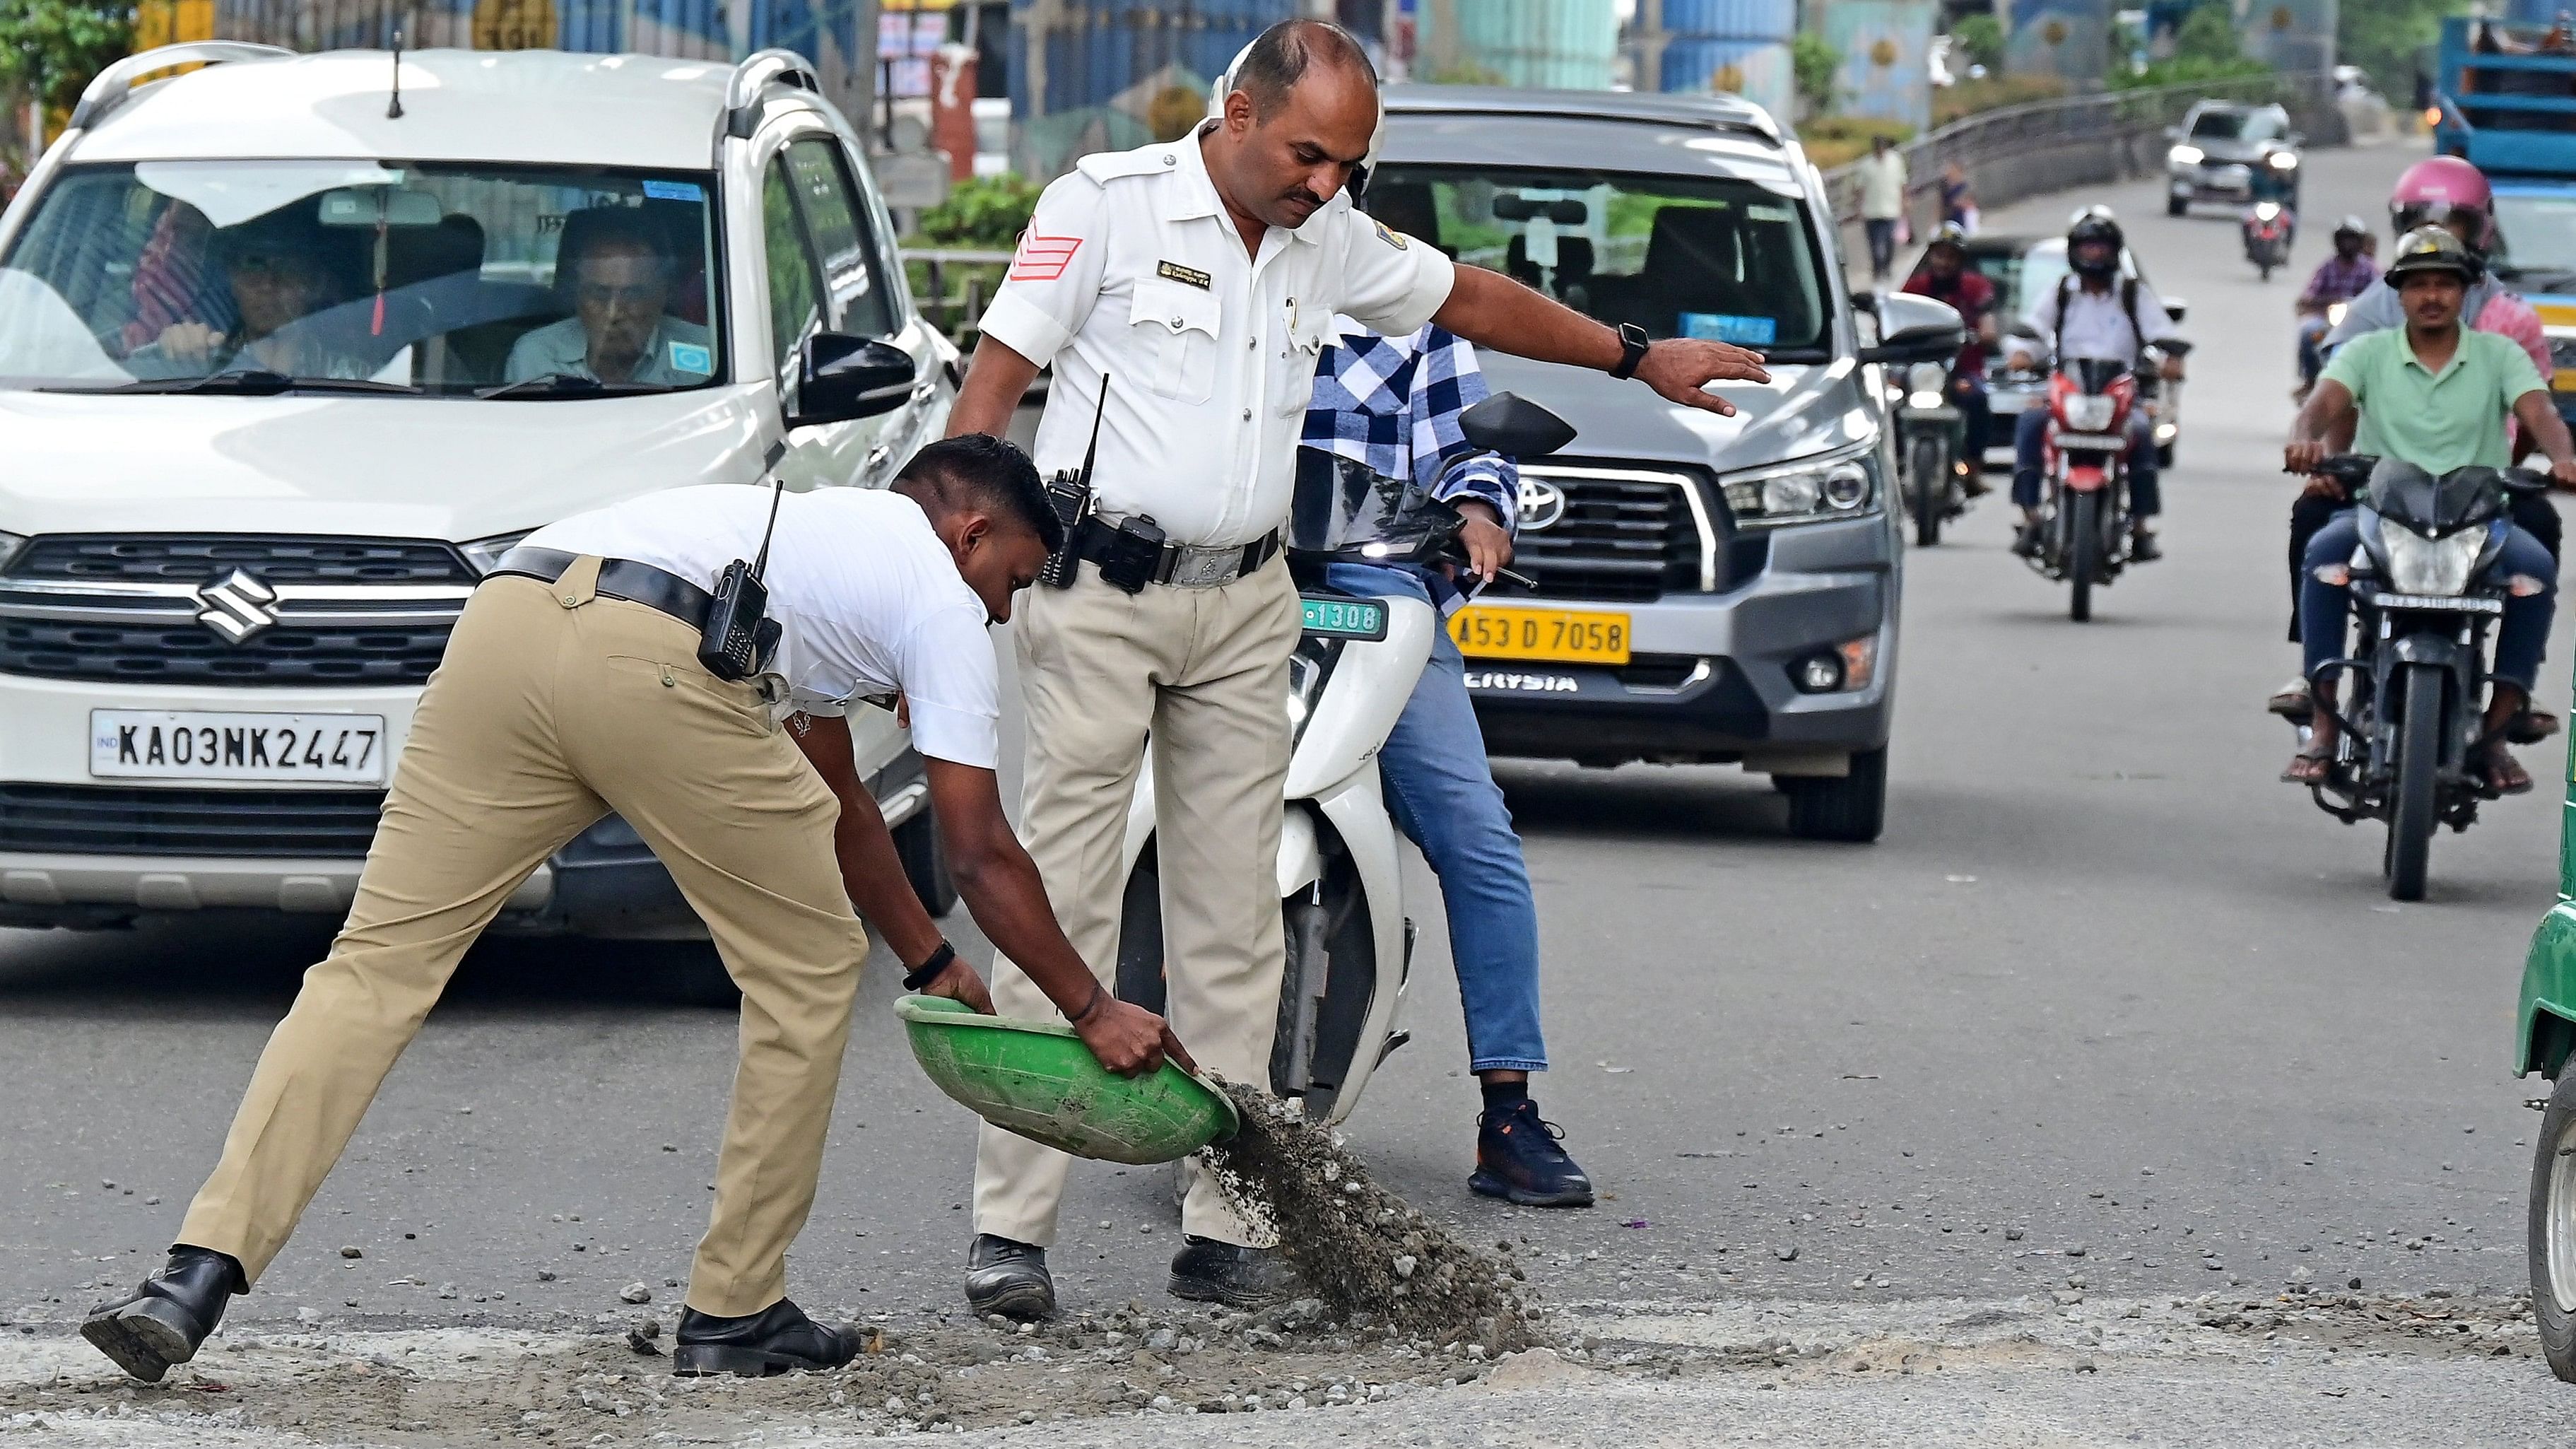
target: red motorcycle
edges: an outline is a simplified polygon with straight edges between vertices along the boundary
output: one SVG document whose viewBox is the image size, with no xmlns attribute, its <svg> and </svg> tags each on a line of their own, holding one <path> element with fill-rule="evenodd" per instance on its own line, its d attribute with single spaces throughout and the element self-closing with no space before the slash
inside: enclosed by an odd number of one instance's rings
<svg viewBox="0 0 2576 1449">
<path fill-rule="evenodd" d="M 2090 619 L 2092 586 L 2111 583 L 2125 565 L 2130 534 L 2127 478 L 2128 420 L 2138 401 L 2139 381 L 2128 364 L 2112 360 L 2076 359 L 2062 363 L 2049 382 L 2040 546 L 2028 561 L 2044 575 L 2070 583 L 2070 618 L 2079 622 Z"/>
</svg>

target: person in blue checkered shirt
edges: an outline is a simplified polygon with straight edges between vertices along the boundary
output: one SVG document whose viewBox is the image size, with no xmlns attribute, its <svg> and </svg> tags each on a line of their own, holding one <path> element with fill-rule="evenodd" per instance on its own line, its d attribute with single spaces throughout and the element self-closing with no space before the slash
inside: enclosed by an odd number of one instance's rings
<svg viewBox="0 0 2576 1449">
<path fill-rule="evenodd" d="M 1445 630 L 1378 759 L 1389 809 L 1440 878 L 1473 1069 L 1483 1089 L 1473 1190 L 1526 1206 L 1591 1206 L 1591 1182 L 1562 1147 L 1559 1129 L 1542 1119 L 1528 1091 L 1529 1074 L 1548 1065 L 1540 1026 L 1538 936 L 1534 899 L 1518 838 L 1490 765 L 1465 682 L 1463 658 Z M 1511 459 L 1470 447 L 1459 425 L 1459 414 L 1488 395 L 1471 344 L 1435 324 L 1398 339 L 1337 317 L 1334 343 L 1323 348 L 1300 444 L 1359 462 L 1381 476 L 1413 479 L 1465 516 L 1466 577 L 1446 567 L 1334 564 L 1327 582 L 1352 594 L 1422 598 L 1446 617 L 1466 600 L 1462 587 L 1510 562 L 1518 473 Z"/>
</svg>

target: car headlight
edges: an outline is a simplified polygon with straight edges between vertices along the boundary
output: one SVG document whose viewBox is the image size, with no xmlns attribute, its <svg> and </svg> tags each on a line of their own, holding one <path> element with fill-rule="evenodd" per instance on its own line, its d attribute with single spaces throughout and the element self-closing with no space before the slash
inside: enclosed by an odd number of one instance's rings
<svg viewBox="0 0 2576 1449">
<path fill-rule="evenodd" d="M 1866 510 L 1877 497 L 1876 481 L 1867 461 L 1872 454 L 1862 451 L 1734 474 L 1725 478 L 1722 491 L 1739 527 L 1760 527 L 1830 516 L 1846 516 Z"/>
<path fill-rule="evenodd" d="M 2268 156 L 2267 164 L 2274 169 L 2283 170 L 2295 169 L 2300 163 L 2297 153 L 2286 151 L 2275 151 Z"/>
<path fill-rule="evenodd" d="M 0 570 L 5 570 L 29 541 L 28 537 L 0 531 Z"/>
<path fill-rule="evenodd" d="M 2477 560 L 2484 550 L 2485 530 L 2466 529 L 2437 540 L 2427 538 L 2406 527 L 2383 519 L 2381 540 L 2387 563 L 2389 582 L 2398 593 L 2429 596 L 2453 596 L 2464 592 Z"/>
<path fill-rule="evenodd" d="M 2169 159 L 2174 165 L 2193 166 L 2200 164 L 2205 158 L 2205 153 L 2199 148 L 2188 145 L 2176 145 L 2169 153 Z"/>
<path fill-rule="evenodd" d="M 499 564 L 502 557 L 536 529 L 524 529 L 509 534 L 497 535 L 456 545 L 459 551 L 479 576 L 488 576 Z"/>
<path fill-rule="evenodd" d="M 2107 395 L 2078 394 L 2067 397 L 2062 404 L 2063 416 L 2068 429 L 2085 432 L 2102 432 L 2111 426 L 2116 406 L 2114 399 Z"/>
</svg>

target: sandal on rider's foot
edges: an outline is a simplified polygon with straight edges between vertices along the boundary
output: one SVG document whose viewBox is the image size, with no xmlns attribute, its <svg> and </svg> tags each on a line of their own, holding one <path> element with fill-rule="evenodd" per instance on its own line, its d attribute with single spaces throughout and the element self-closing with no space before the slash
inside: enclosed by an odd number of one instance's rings
<svg viewBox="0 0 2576 1449">
<path fill-rule="evenodd" d="M 2331 746 L 2312 743 L 2297 753 L 2279 778 L 2284 782 L 2312 786 L 2323 783 L 2331 772 L 2333 754 Z"/>
<path fill-rule="evenodd" d="M 2561 723 L 2557 716 L 2546 711 L 2526 708 L 2509 723 L 2504 738 L 2512 744 L 2527 745 L 2542 742 L 2557 733 Z"/>
<path fill-rule="evenodd" d="M 2480 766 L 2479 773 L 2487 788 L 2498 796 L 2518 795 L 2532 791 L 2533 782 L 2528 773 L 2508 751 L 2500 748 L 2490 748 Z"/>
<path fill-rule="evenodd" d="M 2306 723 L 2314 717 L 2314 704 L 2309 681 L 2302 677 L 2293 680 L 2270 696 L 2266 705 L 2267 711 L 2296 723 Z"/>
</svg>

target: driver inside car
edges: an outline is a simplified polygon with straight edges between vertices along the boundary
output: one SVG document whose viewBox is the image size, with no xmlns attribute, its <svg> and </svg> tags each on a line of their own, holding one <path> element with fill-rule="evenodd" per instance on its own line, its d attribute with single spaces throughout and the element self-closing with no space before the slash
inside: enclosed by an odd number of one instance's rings
<svg viewBox="0 0 2576 1449">
<path fill-rule="evenodd" d="M 2329 439 L 2360 408 L 2355 452 L 2404 461 L 2436 476 L 2470 465 L 2503 469 L 2512 463 L 2505 419 L 2517 418 L 2551 461 L 2551 475 L 2561 486 L 2576 487 L 2576 450 L 2537 369 L 2514 340 L 2462 326 L 2462 304 L 2483 270 L 2480 260 L 2448 230 L 2427 225 L 2402 237 L 2386 279 L 2405 307 L 2406 324 L 2357 338 L 2334 356 L 2297 418 L 2285 455 L 2286 471 L 2311 474 L 2329 453 Z M 2527 530 L 2513 526 L 2491 571 L 2512 584 L 2496 634 L 2486 733 L 2501 733 L 2525 710 L 2543 657 L 2554 606 L 2557 566 L 2546 547 Z M 2306 674 L 2310 679 L 2345 648 L 2351 593 L 2338 576 L 2360 541 L 2358 521 L 2348 507 L 2310 539 L 2300 573 L 2300 622 Z M 2338 737 L 2335 680 L 2314 684 L 2313 733 L 2280 778 L 2303 786 L 2323 781 L 2333 765 Z M 2501 795 L 2528 792 L 2532 780 L 2499 739 L 2485 748 L 2475 767 L 2488 788 Z"/>
<path fill-rule="evenodd" d="M 624 208 L 597 208 L 568 217 L 559 271 L 575 315 L 526 333 L 512 348 L 504 368 L 505 384 L 559 376 L 610 384 L 685 387 L 708 381 L 714 372 L 708 329 L 667 313 L 676 268 L 658 236 L 642 215 Z"/>
<path fill-rule="evenodd" d="M 357 359 L 339 353 L 314 331 L 292 325 L 341 301 L 341 284 L 332 267 L 329 247 L 319 231 L 280 210 L 212 233 L 207 244 L 220 267 L 235 319 L 223 322 L 201 318 L 171 322 L 125 359 L 126 368 L 140 378 L 184 378 L 229 371 L 261 370 L 293 377 L 358 378 L 369 372 Z"/>
</svg>

